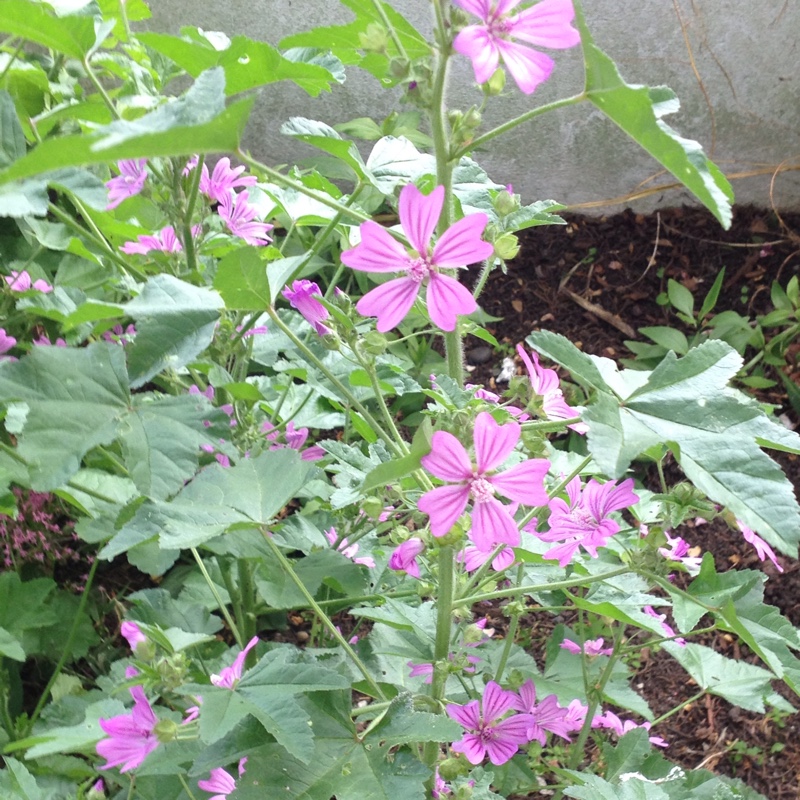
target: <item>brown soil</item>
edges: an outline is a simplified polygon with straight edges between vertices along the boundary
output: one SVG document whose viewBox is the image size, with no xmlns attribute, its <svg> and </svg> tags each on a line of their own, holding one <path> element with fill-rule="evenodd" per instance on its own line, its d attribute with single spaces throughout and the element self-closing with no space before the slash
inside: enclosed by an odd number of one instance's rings
<svg viewBox="0 0 800 800">
<path fill-rule="evenodd" d="M 508 276 L 492 273 L 480 302 L 486 311 L 502 320 L 486 326 L 509 352 L 533 330 L 548 329 L 567 336 L 586 352 L 616 359 L 633 359 L 625 340 L 649 341 L 635 332 L 642 326 L 670 325 L 691 336 L 692 330 L 656 301 L 671 277 L 693 291 L 698 309 L 722 266 L 726 268 L 725 282 L 715 312 L 729 309 L 753 318 L 771 311 L 770 288 L 775 279 L 784 287 L 800 270 L 800 214 L 777 216 L 759 209 L 739 208 L 730 231 L 723 231 L 707 211 L 691 209 L 671 209 L 647 217 L 629 212 L 602 218 L 567 217 L 567 227 L 534 228 L 521 234 L 521 254 L 510 264 Z M 657 732 L 671 743 L 665 755 L 687 767 L 703 767 L 740 778 L 771 800 L 800 797 L 800 714 L 767 716 L 741 711 L 720 698 L 709 696 L 662 722 Z M 780 556 L 785 571 L 781 574 L 769 562 L 763 566 L 741 536 L 718 522 L 683 532 L 686 539 L 714 555 L 718 570 L 741 568 L 762 569 L 767 575 L 765 601 L 778 607 L 796 626 L 800 625 L 800 563 Z M 697 693 L 664 652 L 645 657 L 637 682 L 657 716 Z M 466 357 L 475 367 L 471 381 L 492 386 L 500 365 L 486 361 L 487 354 L 480 341 L 474 339 Z M 759 390 L 760 400 L 776 405 L 792 425 L 800 421 L 774 368 L 768 367 L 764 375 L 779 382 L 775 387 Z M 757 659 L 727 634 L 715 634 L 702 642 L 729 656 L 757 663 Z M 781 454 L 779 461 L 797 488 L 800 484 L 800 458 Z M 797 344 L 791 348 L 784 374 L 796 385 L 800 384 Z M 783 686 L 782 693 L 792 702 L 792 692 Z"/>
</svg>

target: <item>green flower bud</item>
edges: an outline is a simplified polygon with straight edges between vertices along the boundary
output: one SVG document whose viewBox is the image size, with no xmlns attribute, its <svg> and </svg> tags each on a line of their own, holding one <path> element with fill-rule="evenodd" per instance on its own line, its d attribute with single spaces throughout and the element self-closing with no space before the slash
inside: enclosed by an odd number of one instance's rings
<svg viewBox="0 0 800 800">
<path fill-rule="evenodd" d="M 377 519 L 383 511 L 384 505 L 382 500 L 377 497 L 368 497 L 362 501 L 361 507 L 363 512 L 371 519 Z"/>
<path fill-rule="evenodd" d="M 466 645 L 479 643 L 485 636 L 483 629 L 479 627 L 475 624 L 471 624 L 465 629 L 463 637 L 463 643 Z"/>
<path fill-rule="evenodd" d="M 388 344 L 387 338 L 381 333 L 377 331 L 370 331 L 362 340 L 363 349 L 368 353 L 372 355 L 381 355 L 386 351 Z"/>
<path fill-rule="evenodd" d="M 388 43 L 388 33 L 384 27 L 372 21 L 363 32 L 359 33 L 359 44 L 362 49 L 368 52 L 385 53 Z"/>
<path fill-rule="evenodd" d="M 506 216 L 519 208 L 519 203 L 517 199 L 506 190 L 504 189 L 498 193 L 494 201 L 494 205 L 495 209 L 500 216 Z"/>
<path fill-rule="evenodd" d="M 408 540 L 411 536 L 411 532 L 407 526 L 403 525 L 397 525 L 392 528 L 389 535 L 391 543 L 399 545 Z"/>
<path fill-rule="evenodd" d="M 488 96 L 497 96 L 504 90 L 506 79 L 505 72 L 502 67 L 498 67 L 488 81 L 484 85 L 484 90 Z"/>
<path fill-rule="evenodd" d="M 338 336 L 334 333 L 328 333 L 320 337 L 323 345 L 328 351 L 336 351 L 340 350 L 341 342 Z"/>
<path fill-rule="evenodd" d="M 177 736 L 179 727 L 174 721 L 167 719 L 161 719 L 154 727 L 153 732 L 160 743 L 167 743 L 177 740 Z"/>
<path fill-rule="evenodd" d="M 465 113 L 463 120 L 464 127 L 473 130 L 479 127 L 482 121 L 482 117 L 478 109 L 474 105 Z"/>
<path fill-rule="evenodd" d="M 498 238 L 494 243 L 494 247 L 495 255 L 505 261 L 513 259 L 518 255 L 520 248 L 518 237 L 513 234 L 505 233 Z"/>
<path fill-rule="evenodd" d="M 402 80 L 408 77 L 410 73 L 410 65 L 407 59 L 396 58 L 391 60 L 389 67 L 389 72 L 392 77 Z"/>
<path fill-rule="evenodd" d="M 469 774 L 470 768 L 465 759 L 459 758 L 448 758 L 438 764 L 438 771 L 441 778 L 446 781 L 449 782 L 461 776 L 465 776 Z"/>
</svg>

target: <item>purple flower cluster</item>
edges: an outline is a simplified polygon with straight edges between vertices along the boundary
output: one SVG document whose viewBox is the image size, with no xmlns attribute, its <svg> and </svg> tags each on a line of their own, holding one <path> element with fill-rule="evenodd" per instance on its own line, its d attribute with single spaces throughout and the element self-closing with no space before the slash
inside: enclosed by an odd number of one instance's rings
<svg viewBox="0 0 800 800">
<path fill-rule="evenodd" d="M 17 498 L 18 514 L 16 519 L 0 515 L 0 554 L 4 569 L 18 570 L 26 563 L 38 564 L 50 573 L 56 565 L 79 562 L 81 557 L 76 548 L 78 539 L 70 522 L 64 523 L 57 498 L 52 494 L 27 491 L 15 487 L 11 490 Z"/>
</svg>

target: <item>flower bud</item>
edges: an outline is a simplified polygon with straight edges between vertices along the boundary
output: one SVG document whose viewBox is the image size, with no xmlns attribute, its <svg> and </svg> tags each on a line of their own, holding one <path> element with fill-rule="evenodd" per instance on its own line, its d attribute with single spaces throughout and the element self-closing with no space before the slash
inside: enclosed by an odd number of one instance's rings
<svg viewBox="0 0 800 800">
<path fill-rule="evenodd" d="M 367 25 L 366 30 L 359 33 L 359 45 L 365 52 L 385 53 L 388 43 L 388 34 L 385 28 L 377 23 L 372 22 Z"/>
<path fill-rule="evenodd" d="M 372 519 L 377 519 L 383 511 L 384 506 L 382 500 L 377 497 L 367 497 L 362 501 L 361 508 L 366 516 Z"/>
<path fill-rule="evenodd" d="M 514 234 L 506 233 L 498 238 L 494 243 L 495 255 L 505 261 L 515 258 L 519 254 L 520 247 L 518 238 Z"/>
<path fill-rule="evenodd" d="M 506 79 L 505 71 L 502 67 L 498 67 L 488 81 L 484 85 L 484 90 L 488 96 L 497 96 L 504 90 Z"/>
<path fill-rule="evenodd" d="M 519 203 L 515 197 L 506 190 L 499 191 L 494 201 L 494 207 L 499 216 L 506 216 L 519 208 Z"/>
<path fill-rule="evenodd" d="M 321 342 L 326 349 L 330 351 L 339 351 L 341 346 L 341 341 L 335 333 L 328 333 L 320 337 Z"/>
<path fill-rule="evenodd" d="M 386 351 L 388 344 L 388 340 L 383 334 L 376 331 L 370 331 L 362 340 L 362 344 L 364 351 L 372 355 L 381 355 Z"/>
<path fill-rule="evenodd" d="M 392 528 L 389 535 L 389 539 L 392 544 L 401 544 L 411 537 L 411 532 L 407 526 L 403 525 L 397 525 Z"/>
<path fill-rule="evenodd" d="M 463 636 L 463 643 L 466 645 L 471 644 L 475 644 L 482 641 L 485 637 L 484 630 L 474 623 L 466 627 Z"/>
<path fill-rule="evenodd" d="M 154 734 L 160 743 L 167 743 L 177 740 L 177 736 L 179 727 L 174 721 L 167 719 L 162 719 L 157 722 L 153 729 Z"/>
<path fill-rule="evenodd" d="M 465 759 L 459 758 L 448 758 L 438 764 L 438 769 L 440 777 L 448 782 L 454 780 L 459 777 L 467 775 L 471 769 Z"/>
<path fill-rule="evenodd" d="M 473 105 L 466 113 L 463 118 L 463 123 L 464 127 L 473 130 L 479 127 L 482 121 L 482 117 L 479 110 Z"/>
</svg>

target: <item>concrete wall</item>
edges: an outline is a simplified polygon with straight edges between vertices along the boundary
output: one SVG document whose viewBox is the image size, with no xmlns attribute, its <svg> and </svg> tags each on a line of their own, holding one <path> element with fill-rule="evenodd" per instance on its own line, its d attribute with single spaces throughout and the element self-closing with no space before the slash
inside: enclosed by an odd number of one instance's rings
<svg viewBox="0 0 800 800">
<path fill-rule="evenodd" d="M 733 182 L 738 202 L 770 206 L 770 179 L 781 164 L 784 169 L 774 181 L 774 202 L 780 208 L 800 208 L 800 173 L 785 168 L 800 165 L 800 2 L 787 0 L 584 0 L 584 10 L 597 44 L 614 58 L 629 83 L 669 84 L 681 97 L 681 111 L 665 120 L 685 136 L 699 140 Z M 498 183 L 511 182 L 526 202 L 546 197 L 604 213 L 619 210 L 623 205 L 590 205 L 634 192 L 659 172 L 659 166 L 587 104 L 550 114 L 497 140 L 493 151 L 476 157 Z M 301 157 L 297 145 L 280 136 L 279 125 L 291 115 L 303 115 L 333 124 L 361 116 L 381 117 L 401 107 L 398 93 L 383 91 L 374 79 L 351 68 L 345 84 L 314 100 L 292 84 L 280 83 L 263 89 L 247 133 L 247 145 L 269 163 L 285 163 Z M 276 46 L 284 36 L 315 26 L 349 22 L 352 14 L 331 0 L 228 0 L 227 4 L 187 0 L 153 1 L 150 29 L 173 33 L 186 24 L 264 40 Z M 582 70 L 578 49 L 553 53 L 557 67 L 551 80 L 530 97 L 523 96 L 509 80 L 506 94 L 492 102 L 484 120 L 490 127 L 539 104 L 581 90 Z M 455 58 L 449 97 L 450 108 L 464 108 L 480 100 L 467 59 Z M 395 7 L 426 35 L 431 29 L 429 0 L 396 0 Z M 638 209 L 689 203 L 687 194 L 672 190 L 637 203 Z M 757 177 L 737 178 L 737 173 L 762 172 Z"/>
</svg>

